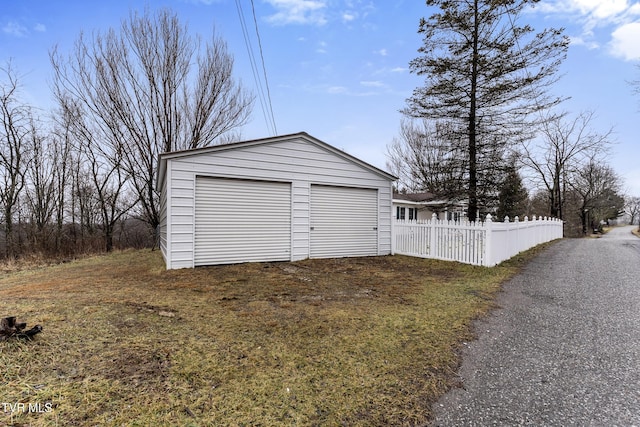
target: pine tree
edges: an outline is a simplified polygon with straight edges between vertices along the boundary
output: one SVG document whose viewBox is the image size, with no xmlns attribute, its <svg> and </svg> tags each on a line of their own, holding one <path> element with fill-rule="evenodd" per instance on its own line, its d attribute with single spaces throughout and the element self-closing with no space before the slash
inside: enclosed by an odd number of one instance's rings
<svg viewBox="0 0 640 427">
<path fill-rule="evenodd" d="M 531 137 L 532 124 L 536 119 L 533 113 L 547 109 L 559 103 L 563 99 L 547 95 L 548 89 L 558 78 L 557 71 L 566 54 L 569 42 L 562 29 L 548 29 L 536 34 L 530 25 L 519 25 L 518 20 L 526 7 L 535 5 L 539 0 L 427 0 L 426 4 L 441 9 L 426 19 L 421 19 L 418 32 L 424 35 L 424 44 L 419 50 L 421 55 L 410 63 L 411 71 L 426 78 L 425 85 L 416 89 L 403 112 L 409 116 L 439 120 L 458 121 L 457 131 L 467 140 L 468 176 L 467 194 L 469 201 L 469 220 L 476 220 L 478 208 L 478 153 L 483 150 L 483 145 L 499 144 L 514 144 Z"/>
<path fill-rule="evenodd" d="M 528 193 L 523 184 L 522 179 L 517 170 L 515 163 L 511 163 L 508 167 L 504 178 L 498 198 L 498 208 L 496 212 L 497 219 L 501 221 L 507 216 L 512 219 L 518 216 L 522 219 L 527 209 Z"/>
</svg>

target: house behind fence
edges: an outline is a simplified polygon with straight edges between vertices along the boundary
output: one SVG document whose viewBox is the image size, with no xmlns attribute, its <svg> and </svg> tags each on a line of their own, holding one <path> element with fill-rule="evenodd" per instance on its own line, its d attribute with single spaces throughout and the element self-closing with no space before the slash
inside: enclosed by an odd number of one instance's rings
<svg viewBox="0 0 640 427">
<path fill-rule="evenodd" d="M 502 222 L 493 222 L 491 215 L 487 215 L 485 222 L 458 222 L 439 220 L 434 213 L 431 220 L 417 221 L 395 220 L 393 226 L 393 250 L 395 254 L 454 261 L 476 265 L 493 266 L 539 244 L 563 237 L 563 222 L 559 219 L 535 216 L 530 220 L 526 216 L 523 222 L 517 217 L 511 222 L 508 217 Z"/>
</svg>

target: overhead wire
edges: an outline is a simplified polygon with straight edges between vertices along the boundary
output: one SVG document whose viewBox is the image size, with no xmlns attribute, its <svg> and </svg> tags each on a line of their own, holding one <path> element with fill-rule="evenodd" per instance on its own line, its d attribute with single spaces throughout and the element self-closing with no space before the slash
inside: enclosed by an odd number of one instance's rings
<svg viewBox="0 0 640 427">
<path fill-rule="evenodd" d="M 257 22 L 255 15 L 255 9 L 253 6 L 253 0 L 251 2 L 256 32 L 259 44 L 262 64 L 263 75 L 265 81 L 263 85 L 251 41 L 251 39 L 244 15 L 244 11 L 242 7 L 241 0 L 235 0 L 238 15 L 251 67 L 253 77 L 255 82 L 259 100 L 266 126 L 273 136 L 277 135 L 277 130 L 275 122 L 268 83 L 266 76 L 266 68 L 264 62 L 264 57 L 262 53 L 262 49 Z M 267 86 L 265 95 L 264 86 Z"/>
<path fill-rule="evenodd" d="M 251 67 L 253 78 L 256 85 L 257 92 L 263 115 L 267 127 L 269 127 L 269 121 L 266 115 L 266 112 L 264 94 L 261 81 L 258 77 L 254 54 L 246 24 L 242 7 L 240 0 L 236 0 L 235 2 L 240 23 Z"/>
<path fill-rule="evenodd" d="M 268 81 L 263 51 L 262 44 L 255 11 L 254 0 L 251 0 L 252 10 L 257 39 L 258 41 L 260 56 L 262 64 L 262 68 L 267 92 L 267 97 L 273 129 L 277 136 L 277 129 L 273 109 L 271 97 L 270 88 Z"/>
</svg>

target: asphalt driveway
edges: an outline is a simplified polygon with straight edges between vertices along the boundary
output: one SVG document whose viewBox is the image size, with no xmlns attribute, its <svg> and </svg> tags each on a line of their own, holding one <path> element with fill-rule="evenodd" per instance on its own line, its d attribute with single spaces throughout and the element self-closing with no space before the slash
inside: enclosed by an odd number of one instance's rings
<svg viewBox="0 0 640 427">
<path fill-rule="evenodd" d="M 465 345 L 460 373 L 462 388 L 454 389 L 436 403 L 434 426 L 640 426 L 640 240 L 631 234 L 632 227 L 621 227 L 598 239 L 566 239 L 555 244 L 530 263 L 520 274 L 507 283 L 498 299 L 499 309 L 477 324 L 478 340 Z"/>
</svg>

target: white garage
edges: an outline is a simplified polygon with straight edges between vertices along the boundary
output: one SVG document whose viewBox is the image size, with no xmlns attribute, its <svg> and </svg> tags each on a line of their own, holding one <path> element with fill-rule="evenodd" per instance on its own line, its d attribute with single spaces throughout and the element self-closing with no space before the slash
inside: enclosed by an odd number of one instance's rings
<svg viewBox="0 0 640 427">
<path fill-rule="evenodd" d="M 161 154 L 158 172 L 157 188 L 161 195 L 160 246 L 168 269 L 220 264 L 250 262 L 292 261 L 308 258 L 319 258 L 385 255 L 391 253 L 392 184 L 395 177 L 321 141 L 305 133 L 294 134 L 185 151 Z"/>
</svg>

